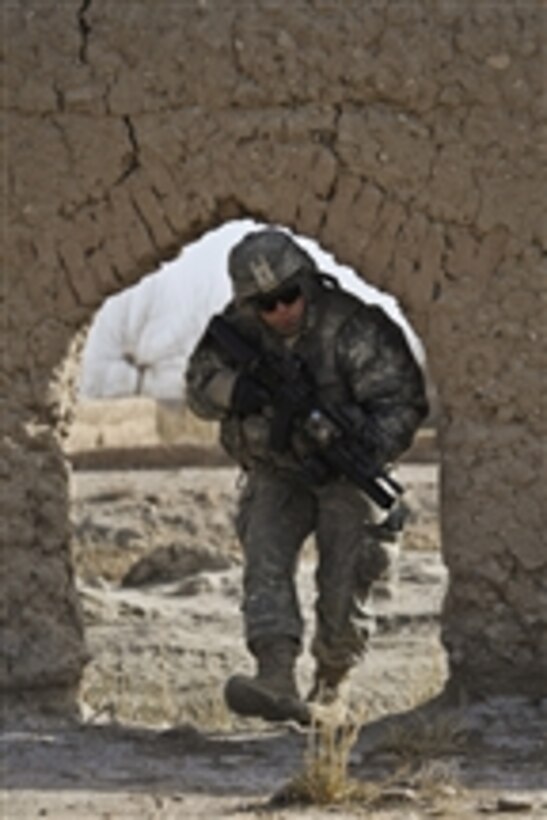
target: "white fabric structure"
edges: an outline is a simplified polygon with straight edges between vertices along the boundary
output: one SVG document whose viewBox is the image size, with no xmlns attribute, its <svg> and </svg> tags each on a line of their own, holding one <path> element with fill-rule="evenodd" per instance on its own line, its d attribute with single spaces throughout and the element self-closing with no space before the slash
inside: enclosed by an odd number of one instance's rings
<svg viewBox="0 0 547 820">
<path fill-rule="evenodd" d="M 183 399 L 184 380 L 183 375 L 188 356 L 212 314 L 221 308 L 230 298 L 230 284 L 227 272 L 227 256 L 230 249 L 245 233 L 261 226 L 248 219 L 227 224 L 185 249 L 179 258 L 163 266 L 159 272 L 145 278 L 137 285 L 107 300 L 95 317 L 84 349 L 80 390 L 81 396 L 91 398 L 143 395 L 166 399 Z M 386 311 L 403 326 L 417 358 L 423 362 L 423 352 L 420 342 L 404 319 L 394 299 L 367 285 L 351 269 L 340 266 L 310 239 L 297 237 L 323 270 L 335 275 L 343 286 L 370 302 L 379 302 Z"/>
</svg>

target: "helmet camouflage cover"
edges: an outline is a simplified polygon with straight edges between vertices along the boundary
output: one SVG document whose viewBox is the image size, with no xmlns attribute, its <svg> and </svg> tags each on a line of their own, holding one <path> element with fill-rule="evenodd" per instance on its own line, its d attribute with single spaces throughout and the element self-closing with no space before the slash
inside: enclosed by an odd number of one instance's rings
<svg viewBox="0 0 547 820">
<path fill-rule="evenodd" d="M 265 229 L 247 234 L 231 250 L 228 261 L 228 268 L 236 299 L 242 301 L 257 295 L 270 292 L 278 288 L 285 281 L 304 271 L 316 271 L 316 266 L 311 256 L 305 251 L 285 232 L 275 229 Z"/>
</svg>

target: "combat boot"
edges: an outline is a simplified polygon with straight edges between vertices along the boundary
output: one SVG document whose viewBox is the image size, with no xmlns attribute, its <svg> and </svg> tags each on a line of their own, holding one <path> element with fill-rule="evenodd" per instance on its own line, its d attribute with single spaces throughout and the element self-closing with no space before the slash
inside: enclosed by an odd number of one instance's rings
<svg viewBox="0 0 547 820">
<path fill-rule="evenodd" d="M 268 721 L 277 721 L 294 720 L 303 724 L 309 723 L 309 712 L 306 704 L 300 700 L 295 678 L 295 669 L 296 659 L 299 651 L 297 642 L 290 638 L 282 637 L 274 637 L 257 641 L 254 647 L 257 661 L 257 672 L 255 676 L 235 675 L 227 681 L 224 692 L 226 703 L 230 709 L 240 715 L 250 717 L 260 717 Z"/>
</svg>

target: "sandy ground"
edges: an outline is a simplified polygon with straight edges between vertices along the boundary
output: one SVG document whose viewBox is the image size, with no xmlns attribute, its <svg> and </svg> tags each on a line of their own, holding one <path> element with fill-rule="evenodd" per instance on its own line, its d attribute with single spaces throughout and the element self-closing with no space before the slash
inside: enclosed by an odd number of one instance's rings
<svg viewBox="0 0 547 820">
<path fill-rule="evenodd" d="M 445 711 L 436 710 L 431 698 L 442 689 L 446 671 L 437 625 L 447 576 L 440 557 L 437 517 L 437 472 L 434 465 L 403 465 L 400 474 L 413 509 L 399 555 L 397 595 L 387 599 L 379 588 L 371 601 L 372 636 L 369 654 L 354 676 L 352 700 L 354 731 L 304 731 L 295 726 L 274 726 L 230 716 L 222 701 L 222 685 L 229 674 L 253 669 L 241 638 L 240 599 L 241 562 L 231 524 L 237 491 L 237 472 L 229 468 L 115 472 L 75 472 L 72 489 L 73 546 L 90 655 L 81 690 L 82 720 L 63 724 L 53 718 L 5 720 L 0 738 L 3 765 L 2 818 L 133 818 L 367 817 L 398 820 L 427 817 L 466 818 L 494 815 L 547 818 L 547 705 L 504 701 Z M 299 572 L 299 587 L 310 639 L 313 627 L 313 543 L 306 545 Z M 313 668 L 306 652 L 298 668 L 303 692 L 309 685 Z"/>
</svg>

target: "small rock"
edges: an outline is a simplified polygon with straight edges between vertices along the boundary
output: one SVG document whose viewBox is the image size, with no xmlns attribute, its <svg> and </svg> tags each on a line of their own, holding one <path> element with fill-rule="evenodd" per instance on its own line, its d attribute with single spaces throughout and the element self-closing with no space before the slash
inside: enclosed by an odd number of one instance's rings
<svg viewBox="0 0 547 820">
<path fill-rule="evenodd" d="M 497 800 L 496 807 L 499 812 L 531 811 L 534 807 L 534 800 L 530 797 L 526 795 L 516 793 L 514 794 L 504 794 L 499 796 Z"/>
<path fill-rule="evenodd" d="M 127 602 L 128 601 L 122 601 L 119 606 L 119 615 L 125 615 L 134 616 L 138 618 L 144 618 L 147 614 L 146 609 L 139 605 Z"/>
<path fill-rule="evenodd" d="M 391 787 L 383 790 L 379 798 L 379 802 L 383 804 L 389 802 L 416 803 L 418 802 L 418 797 L 416 791 L 409 787 Z"/>
<path fill-rule="evenodd" d="M 176 594 L 182 596 L 193 596 L 214 591 L 214 585 L 212 581 L 208 576 L 197 575 L 186 579 L 178 586 Z"/>
<path fill-rule="evenodd" d="M 172 544 L 159 547 L 152 552 L 137 560 L 129 569 L 122 580 L 122 587 L 137 586 L 154 583 L 162 583 L 184 578 L 201 571 L 219 571 L 228 569 L 234 562 L 230 557 L 209 550 L 183 544 Z"/>
<path fill-rule="evenodd" d="M 501 71 L 505 70 L 509 67 L 511 63 L 511 59 L 509 55 L 505 53 L 488 56 L 486 61 L 487 65 L 495 70 Z"/>
<path fill-rule="evenodd" d="M 122 527 L 114 533 L 114 542 L 116 546 L 123 549 L 126 548 L 134 542 L 142 539 L 141 533 L 140 533 L 134 529 L 127 527 Z"/>
<path fill-rule="evenodd" d="M 440 786 L 439 785 L 438 790 L 440 795 L 447 798 L 451 798 L 456 797 L 458 793 L 458 788 L 448 784 L 444 784 Z"/>
</svg>

